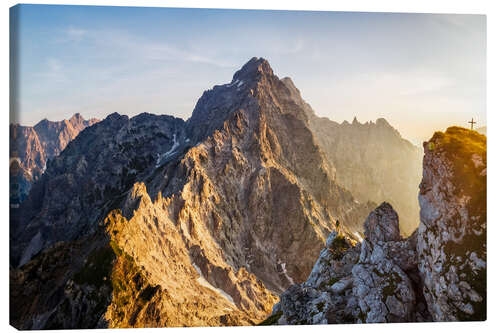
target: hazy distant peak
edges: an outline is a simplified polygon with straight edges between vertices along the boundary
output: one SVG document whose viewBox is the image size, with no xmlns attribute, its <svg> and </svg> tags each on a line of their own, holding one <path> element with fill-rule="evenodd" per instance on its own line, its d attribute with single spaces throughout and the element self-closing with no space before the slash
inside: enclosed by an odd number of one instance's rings
<svg viewBox="0 0 500 333">
<path fill-rule="evenodd" d="M 76 113 L 68 120 L 72 121 L 73 120 L 77 121 L 78 120 L 83 120 L 83 118 L 81 114 L 80 113 Z"/>
<path fill-rule="evenodd" d="M 285 77 L 280 80 L 294 95 L 301 96 L 300 91 L 295 85 L 290 77 Z"/>
<path fill-rule="evenodd" d="M 381 126 L 385 126 L 389 127 L 393 128 L 392 127 L 385 118 L 378 118 L 376 121 L 376 125 Z"/>
<path fill-rule="evenodd" d="M 100 120 L 96 118 L 91 118 L 86 121 L 80 113 L 76 113 L 68 119 L 65 119 L 53 121 L 49 120 L 46 117 L 33 126 L 34 130 L 39 130 L 46 129 L 50 127 L 59 127 L 64 125 L 67 126 L 71 125 L 72 127 L 78 126 L 84 126 L 84 127 L 92 125 Z"/>
</svg>

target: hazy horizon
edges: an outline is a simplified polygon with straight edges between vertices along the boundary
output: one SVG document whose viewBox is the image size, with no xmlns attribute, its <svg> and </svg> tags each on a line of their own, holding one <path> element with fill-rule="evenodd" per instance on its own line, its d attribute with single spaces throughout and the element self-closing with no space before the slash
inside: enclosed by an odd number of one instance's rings
<svg viewBox="0 0 500 333">
<path fill-rule="evenodd" d="M 254 56 L 267 58 L 278 77 L 289 76 L 318 116 L 326 117 L 339 123 L 356 117 L 362 123 L 383 117 L 407 139 L 415 143 L 428 139 L 434 131 L 454 125 L 468 127 L 467 122 L 473 117 L 478 128 L 486 125 L 486 17 L 482 15 L 363 13 L 339 12 L 279 11 L 78 6 L 22 5 L 14 7 L 19 19 L 16 26 L 18 44 L 17 65 L 17 121 L 24 125 L 33 125 L 42 119 L 57 120 L 67 119 L 79 111 L 85 118 L 103 118 L 114 111 L 131 116 L 144 112 L 168 114 L 187 120 L 201 94 L 215 85 L 230 82 L 234 72 Z"/>
</svg>

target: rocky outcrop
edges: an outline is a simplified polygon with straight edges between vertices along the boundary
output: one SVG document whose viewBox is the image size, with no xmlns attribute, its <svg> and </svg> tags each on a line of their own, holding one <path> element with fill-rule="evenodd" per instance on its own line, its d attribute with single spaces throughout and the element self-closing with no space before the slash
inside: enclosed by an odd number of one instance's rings
<svg viewBox="0 0 500 333">
<path fill-rule="evenodd" d="M 365 239 L 359 244 L 335 231 L 329 236 L 326 245 L 306 282 L 292 286 L 280 296 L 280 301 L 273 309 L 273 315 L 266 320 L 264 324 L 305 324 L 365 322 L 452 321 L 486 320 L 486 138 L 477 132 L 451 126 L 445 133 L 437 132 L 430 141 L 425 143 L 424 168 L 419 197 L 421 222 L 418 229 L 408 238 L 401 238 L 399 230 L 398 215 L 389 204 L 383 203 L 369 215 L 364 224 Z"/>
<path fill-rule="evenodd" d="M 420 187 L 419 199 L 421 208 L 421 223 L 419 227 L 417 248 L 419 255 L 419 268 L 425 284 L 424 293 L 434 320 L 439 321 L 470 320 L 486 320 L 486 314 L 486 166 L 486 137 L 474 131 L 452 126 L 445 133 L 437 132 L 424 146 L 425 150 L 423 178 Z"/>
<path fill-rule="evenodd" d="M 85 128 L 99 122 L 94 118 L 86 120 L 78 113 L 67 120 L 53 122 L 46 119 L 42 120 L 33 127 L 16 124 L 10 124 L 10 181 L 11 185 L 10 196 L 11 205 L 16 207 L 26 198 L 33 183 L 40 178 L 46 167 L 47 160 L 57 156 L 67 145 L 72 140 Z"/>
<path fill-rule="evenodd" d="M 361 243 L 357 243 L 345 236 L 334 231 L 329 237 L 323 250 L 308 279 L 305 283 L 293 286 L 280 296 L 280 302 L 273 308 L 274 322 L 280 324 L 316 324 L 426 321 L 430 319 L 422 296 L 419 292 L 420 279 L 417 273 L 416 257 L 414 236 L 403 240 L 399 234 L 399 223 L 397 214 L 388 203 L 383 203 L 369 215 L 364 224 L 366 237 Z"/>
<path fill-rule="evenodd" d="M 114 114 L 84 131 L 73 140 L 60 155 L 49 161 L 45 172 L 21 207 L 22 213 L 11 234 L 11 261 L 14 279 L 11 295 L 22 295 L 23 301 L 37 297 L 33 304 L 13 307 L 11 318 L 14 325 L 22 328 L 81 327 L 83 322 L 92 327 L 207 325 L 243 325 L 257 323 L 269 314 L 278 294 L 296 282 L 304 281 L 312 268 L 324 241 L 334 227 L 354 237 L 374 204 L 357 202 L 350 192 L 335 183 L 332 171 L 308 124 L 307 117 L 296 97 L 273 72 L 266 60 L 253 58 L 234 75 L 232 82 L 204 92 L 188 122 L 173 117 L 144 114 L 131 118 Z M 41 258 L 50 257 L 58 245 L 69 248 L 82 241 L 84 248 L 73 252 L 74 258 L 59 268 L 55 263 L 37 266 Z M 60 274 L 40 295 L 36 290 L 51 274 Z M 141 301 L 134 301 L 143 290 L 149 296 Z M 33 274 L 34 267 L 42 267 L 40 274 Z"/>
</svg>

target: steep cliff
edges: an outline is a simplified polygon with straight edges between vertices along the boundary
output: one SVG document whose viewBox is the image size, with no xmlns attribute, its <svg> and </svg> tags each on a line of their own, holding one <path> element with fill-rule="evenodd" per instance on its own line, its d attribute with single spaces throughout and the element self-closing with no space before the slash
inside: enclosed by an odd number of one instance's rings
<svg viewBox="0 0 500 333">
<path fill-rule="evenodd" d="M 438 131 L 424 146 L 425 150 L 423 179 L 420 185 L 419 201 L 421 208 L 421 222 L 418 232 L 419 269 L 424 279 L 425 286 L 424 293 L 433 317 L 437 321 L 468 320 L 486 320 L 486 186 L 487 182 L 486 137 L 474 131 L 458 127 L 450 127 L 443 133 Z"/>
</svg>

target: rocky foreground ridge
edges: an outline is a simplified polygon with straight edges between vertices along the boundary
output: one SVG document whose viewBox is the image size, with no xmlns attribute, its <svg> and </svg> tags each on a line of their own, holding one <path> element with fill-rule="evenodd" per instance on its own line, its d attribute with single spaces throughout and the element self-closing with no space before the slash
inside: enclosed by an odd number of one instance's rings
<svg viewBox="0 0 500 333">
<path fill-rule="evenodd" d="M 67 120 L 57 121 L 42 120 L 34 126 L 24 126 L 17 124 L 10 124 L 9 130 L 10 140 L 10 203 L 15 206 L 19 205 L 27 196 L 33 183 L 39 179 L 46 167 L 47 160 L 57 156 L 67 145 L 72 140 L 84 129 L 98 122 L 98 120 L 94 118 L 86 120 L 78 113 Z"/>
<path fill-rule="evenodd" d="M 398 215 L 389 204 L 383 203 L 369 215 L 364 224 L 366 238 L 360 243 L 356 243 L 340 232 L 333 231 L 328 238 L 326 244 L 306 282 L 292 286 L 280 296 L 280 302 L 274 306 L 272 315 L 263 324 L 379 323 L 384 322 L 486 320 L 486 138 L 477 132 L 451 126 L 445 133 L 437 132 L 424 146 L 423 174 L 419 195 L 421 222 L 417 231 L 407 238 L 401 238 L 399 231 Z"/>
</svg>

